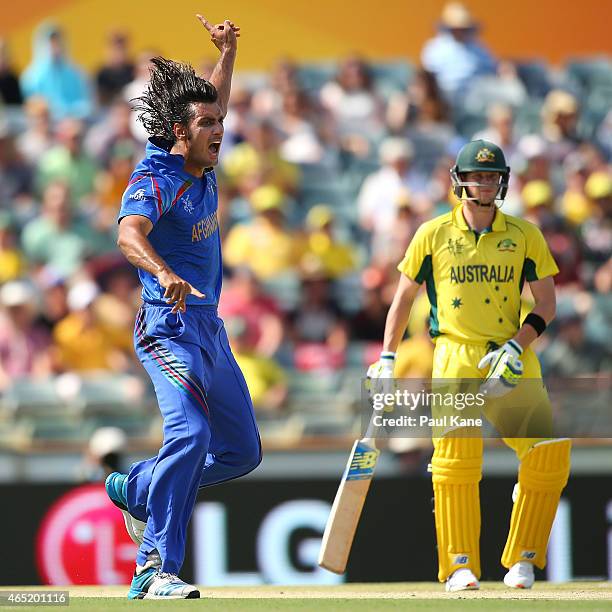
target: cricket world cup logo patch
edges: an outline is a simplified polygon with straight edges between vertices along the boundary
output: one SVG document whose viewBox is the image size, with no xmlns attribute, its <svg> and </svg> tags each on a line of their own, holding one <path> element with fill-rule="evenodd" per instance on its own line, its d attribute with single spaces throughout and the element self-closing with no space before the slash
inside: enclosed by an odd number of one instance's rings
<svg viewBox="0 0 612 612">
<path fill-rule="evenodd" d="M 464 250 L 465 244 L 461 241 L 463 240 L 461 237 L 454 240 L 451 238 L 448 239 L 447 246 L 448 251 L 455 256 L 462 254 Z"/>
<path fill-rule="evenodd" d="M 372 478 L 380 451 L 360 442 L 358 442 L 352 457 L 352 461 L 348 467 L 348 472 L 346 480 L 362 480 Z"/>
<path fill-rule="evenodd" d="M 184 210 L 189 214 L 193 214 L 194 210 L 194 207 L 189 195 L 190 194 L 186 194 L 181 200 L 182 201 Z"/>
</svg>

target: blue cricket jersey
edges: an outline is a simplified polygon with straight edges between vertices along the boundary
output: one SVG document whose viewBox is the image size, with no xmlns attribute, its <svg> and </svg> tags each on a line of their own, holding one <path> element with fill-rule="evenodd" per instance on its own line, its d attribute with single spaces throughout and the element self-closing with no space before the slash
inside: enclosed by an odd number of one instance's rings
<svg viewBox="0 0 612 612">
<path fill-rule="evenodd" d="M 161 142 L 151 138 L 147 144 L 145 157 L 136 167 L 124 193 L 118 219 L 131 215 L 141 215 L 151 220 L 153 228 L 148 237 L 152 246 L 174 272 L 205 295 L 205 300 L 188 294 L 186 304 L 218 305 L 222 281 L 222 266 L 220 237 L 217 215 L 218 200 L 215 172 L 206 172 L 200 179 L 184 171 L 184 157 L 172 154 L 160 146 Z M 139 268 L 138 273 L 143 286 L 142 297 L 145 302 L 156 304 L 165 304 L 164 291 L 155 276 Z"/>
</svg>

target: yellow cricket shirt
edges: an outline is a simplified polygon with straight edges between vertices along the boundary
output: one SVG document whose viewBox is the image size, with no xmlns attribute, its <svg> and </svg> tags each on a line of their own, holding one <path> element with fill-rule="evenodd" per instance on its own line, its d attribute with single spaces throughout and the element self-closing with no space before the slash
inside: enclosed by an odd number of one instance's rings
<svg viewBox="0 0 612 612">
<path fill-rule="evenodd" d="M 558 269 L 541 232 L 535 225 L 497 210 L 491 229 L 478 235 L 468 227 L 462 213 L 463 204 L 448 213 L 427 222 L 419 228 L 398 267 L 399 271 L 419 283 L 425 282 L 430 305 L 430 334 L 433 338 L 444 334 L 460 342 L 482 344 L 490 341 L 500 344 L 514 336 L 520 325 L 521 290 L 525 281 L 531 282 L 558 273 Z"/>
</svg>

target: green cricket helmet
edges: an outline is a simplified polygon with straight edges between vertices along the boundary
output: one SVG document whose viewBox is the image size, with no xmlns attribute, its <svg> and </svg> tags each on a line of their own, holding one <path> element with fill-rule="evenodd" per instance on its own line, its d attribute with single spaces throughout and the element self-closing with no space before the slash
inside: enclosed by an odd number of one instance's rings
<svg viewBox="0 0 612 612">
<path fill-rule="evenodd" d="M 450 170 L 454 194 L 460 199 L 466 199 L 478 202 L 478 198 L 468 196 L 466 191 L 464 195 L 464 187 L 479 187 L 484 185 L 472 182 L 464 182 L 462 174 L 469 172 L 499 172 L 501 176 L 495 200 L 502 203 L 507 193 L 510 175 L 510 168 L 506 163 L 504 154 L 500 147 L 490 142 L 483 140 L 475 140 L 468 143 L 462 147 L 457 156 L 455 165 Z"/>
</svg>

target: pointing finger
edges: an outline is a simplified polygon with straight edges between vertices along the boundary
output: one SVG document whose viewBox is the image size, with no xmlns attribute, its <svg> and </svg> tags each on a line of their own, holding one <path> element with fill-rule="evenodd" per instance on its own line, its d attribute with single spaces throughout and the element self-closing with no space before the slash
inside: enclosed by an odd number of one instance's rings
<svg viewBox="0 0 612 612">
<path fill-rule="evenodd" d="M 202 293 L 194 287 L 192 285 L 190 288 L 190 293 L 196 297 L 201 299 L 206 297 L 205 294 Z"/>
<path fill-rule="evenodd" d="M 214 30 L 213 26 L 208 22 L 206 18 L 199 14 L 195 14 L 198 19 L 207 30 L 209 33 L 213 34 Z"/>
</svg>

